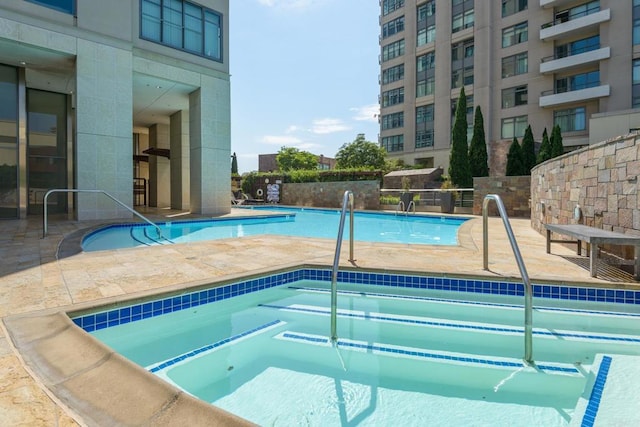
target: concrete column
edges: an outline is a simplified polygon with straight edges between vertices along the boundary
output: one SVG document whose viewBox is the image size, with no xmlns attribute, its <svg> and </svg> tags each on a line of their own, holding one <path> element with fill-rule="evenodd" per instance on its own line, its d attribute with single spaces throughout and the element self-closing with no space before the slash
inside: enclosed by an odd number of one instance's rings
<svg viewBox="0 0 640 427">
<path fill-rule="evenodd" d="M 155 155 L 149 155 L 149 206 L 154 207 L 166 207 L 170 206 L 170 160 L 166 157 Z M 170 149 L 169 134 L 169 126 L 164 124 L 154 124 L 149 129 L 149 148 Z"/>
<path fill-rule="evenodd" d="M 189 170 L 189 116 L 188 111 L 184 110 L 177 112 L 170 116 L 170 150 L 171 154 L 170 165 L 171 173 L 170 171 L 171 193 L 170 191 L 171 208 L 183 210 L 190 208 L 190 204 L 189 191 L 190 187 Z"/>
<path fill-rule="evenodd" d="M 230 88 L 229 81 L 203 75 L 201 75 L 201 87 L 190 94 L 189 131 L 190 139 L 190 206 L 193 213 L 212 215 L 218 215 L 230 213 Z"/>
<path fill-rule="evenodd" d="M 77 189 L 99 189 L 107 192 L 128 206 L 133 205 L 132 94 L 132 52 L 78 38 L 77 43 L 76 72 L 76 139 Z M 131 218 L 132 214 L 105 196 L 93 194 L 78 194 L 77 215 L 80 220 L 115 218 Z"/>
</svg>

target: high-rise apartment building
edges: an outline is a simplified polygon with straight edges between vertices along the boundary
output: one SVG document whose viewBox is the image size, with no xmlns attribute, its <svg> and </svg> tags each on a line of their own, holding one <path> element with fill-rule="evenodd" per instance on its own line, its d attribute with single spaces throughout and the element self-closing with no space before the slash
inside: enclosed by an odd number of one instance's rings
<svg viewBox="0 0 640 427">
<path fill-rule="evenodd" d="M 540 141 L 544 128 L 550 133 L 555 123 L 560 125 L 566 151 L 590 143 L 590 122 L 599 117 L 615 116 L 618 120 L 598 121 L 599 135 L 608 137 L 627 133 L 634 128 L 640 128 L 640 92 L 640 0 L 380 0 L 380 48 L 380 144 L 389 152 L 389 158 L 404 161 L 406 165 L 441 166 L 448 168 L 452 126 L 456 103 L 463 86 L 467 100 L 467 116 L 470 140 L 472 132 L 474 107 L 480 106 L 483 115 L 492 176 L 504 174 L 507 152 L 514 136 L 520 140 L 530 124 L 536 141 Z"/>
<path fill-rule="evenodd" d="M 134 178 L 147 183 L 150 205 L 190 210 L 197 213 L 217 214 L 229 212 L 230 140 L 229 28 L 229 0 L 0 0 L 0 218 L 21 218 L 42 212 L 44 193 L 50 189 L 104 190 L 130 207 L 134 203 Z M 48 200 L 49 212 L 67 213 L 79 219 L 131 218 L 130 212 L 102 195 L 54 193 Z"/>
</svg>

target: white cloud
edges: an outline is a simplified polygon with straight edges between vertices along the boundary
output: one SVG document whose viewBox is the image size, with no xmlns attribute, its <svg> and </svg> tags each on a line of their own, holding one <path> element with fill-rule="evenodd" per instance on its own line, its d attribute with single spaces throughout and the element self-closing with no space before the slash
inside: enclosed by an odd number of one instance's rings
<svg viewBox="0 0 640 427">
<path fill-rule="evenodd" d="M 346 131 L 351 129 L 348 125 L 344 124 L 341 119 L 325 118 L 323 119 L 317 119 L 313 121 L 311 132 L 315 134 L 327 134 Z"/>
<path fill-rule="evenodd" d="M 290 133 L 294 133 L 299 131 L 302 129 L 298 126 L 294 125 L 290 125 L 285 131 L 285 133 L 290 134 Z"/>
<path fill-rule="evenodd" d="M 357 121 L 362 121 L 377 122 L 380 110 L 379 104 L 372 104 L 359 107 L 353 107 L 349 110 L 355 112 L 353 119 Z"/>
</svg>

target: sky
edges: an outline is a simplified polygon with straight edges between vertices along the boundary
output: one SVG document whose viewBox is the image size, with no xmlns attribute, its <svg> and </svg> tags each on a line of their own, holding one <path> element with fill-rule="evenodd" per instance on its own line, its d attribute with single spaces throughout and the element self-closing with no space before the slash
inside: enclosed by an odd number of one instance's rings
<svg viewBox="0 0 640 427">
<path fill-rule="evenodd" d="M 377 0 L 230 0 L 230 7 L 231 139 L 231 151 L 237 153 L 239 174 L 258 170 L 258 155 L 276 153 L 284 146 L 334 158 L 342 145 L 354 141 L 359 133 L 364 133 L 366 140 L 376 142 L 379 129 L 377 119 L 379 86 L 378 41 L 380 8 Z"/>
</svg>

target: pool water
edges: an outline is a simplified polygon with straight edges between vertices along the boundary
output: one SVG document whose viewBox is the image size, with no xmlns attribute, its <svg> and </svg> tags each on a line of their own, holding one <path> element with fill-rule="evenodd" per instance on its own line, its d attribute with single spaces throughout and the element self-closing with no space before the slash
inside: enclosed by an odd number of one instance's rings
<svg viewBox="0 0 640 427">
<path fill-rule="evenodd" d="M 440 289 L 392 288 L 356 283 L 339 283 L 338 308 L 338 343 L 334 347 L 329 340 L 330 285 L 327 281 L 305 279 L 246 294 L 242 285 L 231 285 L 217 302 L 191 305 L 179 296 L 168 300 L 181 305 L 177 312 L 152 302 L 149 310 L 167 313 L 144 318 L 145 304 L 138 310 L 140 321 L 130 318 L 123 324 L 106 327 L 111 315 L 73 320 L 126 357 L 191 394 L 261 425 L 468 425 L 564 425 L 569 424 L 580 395 L 589 395 L 588 385 L 594 374 L 590 370 L 598 353 L 640 355 L 639 313 L 636 305 L 572 300 L 570 309 L 565 301 L 535 298 L 533 350 L 536 367 L 525 366 L 521 359 L 524 351 L 522 298 L 513 284 L 489 285 L 505 289 L 502 295 L 476 294 Z M 635 301 L 636 293 L 625 295 Z"/>
<path fill-rule="evenodd" d="M 340 212 L 336 210 L 269 207 L 277 214 L 237 219 L 218 219 L 191 221 L 182 221 L 159 223 L 162 237 L 158 237 L 158 230 L 148 224 L 128 224 L 107 226 L 91 233 L 82 240 L 83 251 L 91 251 L 179 243 L 267 234 L 336 239 L 339 224 Z M 354 240 L 374 242 L 443 245 L 456 245 L 458 227 L 469 218 L 416 215 L 397 215 L 385 213 L 354 212 Z M 349 216 L 347 215 L 345 230 L 345 239 L 349 238 Z"/>
</svg>

